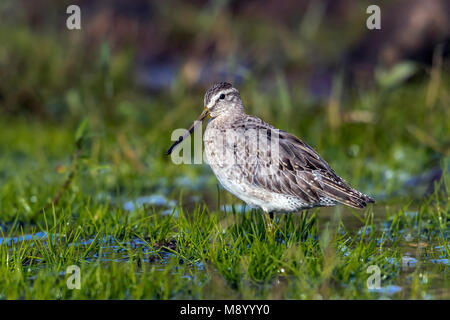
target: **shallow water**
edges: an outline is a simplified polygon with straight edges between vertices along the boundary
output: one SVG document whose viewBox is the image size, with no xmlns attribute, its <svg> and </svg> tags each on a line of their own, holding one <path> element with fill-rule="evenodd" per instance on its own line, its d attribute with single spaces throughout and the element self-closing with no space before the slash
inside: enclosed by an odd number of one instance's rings
<svg viewBox="0 0 450 320">
<path fill-rule="evenodd" d="M 157 194 L 153 194 L 155 195 L 143 196 L 139 197 L 133 200 L 129 200 L 127 201 L 123 204 L 123 208 L 128 211 L 132 211 L 138 208 L 142 208 L 144 205 L 151 206 L 161 206 L 170 208 L 174 208 L 176 205 L 176 201 L 167 199 L 165 196 Z"/>
</svg>

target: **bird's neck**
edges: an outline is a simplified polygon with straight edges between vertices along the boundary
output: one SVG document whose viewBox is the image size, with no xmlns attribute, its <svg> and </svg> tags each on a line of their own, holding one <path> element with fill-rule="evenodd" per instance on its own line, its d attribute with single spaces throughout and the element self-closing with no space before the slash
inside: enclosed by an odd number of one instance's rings
<svg viewBox="0 0 450 320">
<path fill-rule="evenodd" d="M 211 119 L 211 120 L 217 124 L 223 124 L 221 125 L 227 124 L 231 124 L 235 122 L 236 120 L 246 116 L 246 114 L 244 110 L 230 110 L 229 112 L 223 113 Z"/>
</svg>

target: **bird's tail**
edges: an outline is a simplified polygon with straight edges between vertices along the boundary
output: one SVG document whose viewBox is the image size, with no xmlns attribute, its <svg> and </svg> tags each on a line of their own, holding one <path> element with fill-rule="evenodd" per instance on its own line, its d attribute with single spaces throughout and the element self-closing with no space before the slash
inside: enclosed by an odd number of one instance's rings
<svg viewBox="0 0 450 320">
<path fill-rule="evenodd" d="M 333 199 L 338 202 L 342 203 L 351 207 L 360 209 L 365 207 L 369 203 L 375 203 L 374 199 L 345 184 L 343 180 L 336 181 L 329 179 L 323 179 L 323 192 L 329 197 Z"/>
</svg>

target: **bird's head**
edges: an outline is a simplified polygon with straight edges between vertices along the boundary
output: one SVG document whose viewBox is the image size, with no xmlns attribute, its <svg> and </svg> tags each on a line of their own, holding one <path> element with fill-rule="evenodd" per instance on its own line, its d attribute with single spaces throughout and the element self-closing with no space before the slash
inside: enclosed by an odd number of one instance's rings
<svg viewBox="0 0 450 320">
<path fill-rule="evenodd" d="M 229 83 L 225 82 L 219 82 L 210 87 L 206 92 L 204 98 L 204 112 L 207 111 L 211 118 L 215 118 L 219 116 L 224 115 L 236 114 L 244 111 L 244 107 L 238 90 Z"/>
<path fill-rule="evenodd" d="M 197 119 L 191 126 L 187 132 L 176 141 L 170 148 L 167 154 L 171 153 L 174 147 L 180 143 L 192 133 L 197 125 L 201 125 L 203 121 L 209 118 L 216 118 L 222 116 L 230 116 L 239 114 L 244 112 L 244 106 L 238 90 L 229 83 L 225 82 L 218 82 L 209 88 L 206 92 L 204 98 L 204 107 L 203 111 Z"/>
</svg>

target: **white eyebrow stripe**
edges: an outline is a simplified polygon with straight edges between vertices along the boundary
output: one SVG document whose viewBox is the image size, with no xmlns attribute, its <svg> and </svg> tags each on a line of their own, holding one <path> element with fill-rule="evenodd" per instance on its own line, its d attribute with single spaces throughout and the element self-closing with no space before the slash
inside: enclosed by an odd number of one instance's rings
<svg viewBox="0 0 450 320">
<path fill-rule="evenodd" d="M 229 88 L 231 89 L 223 90 L 219 92 L 211 98 L 209 104 L 208 102 L 207 108 L 210 109 L 216 102 L 218 98 L 221 94 L 225 94 L 226 95 L 232 92 L 234 92 L 237 90 L 233 88 Z"/>
</svg>

